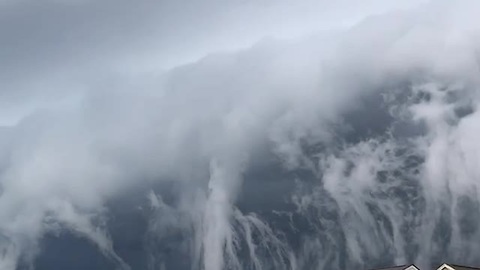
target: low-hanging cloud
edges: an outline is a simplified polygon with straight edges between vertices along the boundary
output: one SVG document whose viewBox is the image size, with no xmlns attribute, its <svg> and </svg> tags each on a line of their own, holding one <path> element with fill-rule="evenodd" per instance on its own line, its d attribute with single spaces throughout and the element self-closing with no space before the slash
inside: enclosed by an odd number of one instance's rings
<svg viewBox="0 0 480 270">
<path fill-rule="evenodd" d="M 373 16 L 346 30 L 291 39 L 265 39 L 248 48 L 229 53 L 213 53 L 197 61 L 154 75 L 135 72 L 129 77 L 101 73 L 102 67 L 83 72 L 87 64 L 74 65 L 64 78 L 51 83 L 43 78 L 31 83 L 39 89 L 25 91 L 38 106 L 31 106 L 18 100 L 18 96 L 9 89 L 5 90 L 6 100 L 28 108 L 19 121 L 0 129 L 0 244 L 2 269 L 16 269 L 19 264 L 30 264 L 41 251 L 42 235 L 68 230 L 89 240 L 119 267 L 127 269 L 128 265 L 115 251 L 105 223 L 108 202 L 138 186 L 151 186 L 174 179 L 181 187 L 177 206 L 166 205 L 158 194 L 149 193 L 154 219 L 148 229 L 160 238 L 173 228 L 189 233 L 189 247 L 181 251 L 190 256 L 193 269 L 308 269 L 314 262 L 319 268 L 342 269 L 371 266 L 368 262 L 386 254 L 399 264 L 412 260 L 427 266 L 436 260 L 435 243 L 443 243 L 435 229 L 447 214 L 450 236 L 444 251 L 450 258 L 475 262 L 480 233 L 457 222 L 466 216 L 460 209 L 463 205 L 478 204 L 478 146 L 474 135 L 478 128 L 478 30 L 474 11 L 480 7 L 475 1 L 458 2 L 434 1 L 413 9 Z M 243 213 L 235 207 L 245 174 L 265 152 L 276 157 L 285 170 L 307 169 L 315 175 L 312 190 L 293 195 L 296 210 L 288 214 L 302 214 L 316 229 L 296 248 L 284 243 L 274 226 L 253 213 Z M 349 115 L 365 112 L 364 100 L 379 95 L 390 121 L 376 134 L 365 134 L 371 138 L 348 139 Z M 334 212 L 339 226 L 334 229 L 328 215 L 309 216 L 310 208 Z M 83 57 L 70 56 L 73 46 L 67 42 L 65 53 L 73 63 Z M 138 45 L 132 44 L 111 53 L 120 55 Z M 415 135 L 404 136 L 397 126 L 402 124 Z M 30 85 L 6 80 L 6 87 Z M 20 61 L 18 71 L 11 71 L 21 78 L 24 65 Z M 99 45 L 111 48 L 113 38 Z M 242 242 L 249 253 L 242 257 Z M 137 8 L 154 9 L 146 3 Z M 118 6 L 116 10 L 123 14 L 125 6 Z M 88 45 L 78 44 L 78 52 Z M 138 33 L 136 26 L 132 25 L 132 33 Z M 266 240 L 259 242 L 253 234 Z M 77 17 L 84 16 L 80 7 Z M 343 240 L 344 248 L 336 247 Z"/>
</svg>

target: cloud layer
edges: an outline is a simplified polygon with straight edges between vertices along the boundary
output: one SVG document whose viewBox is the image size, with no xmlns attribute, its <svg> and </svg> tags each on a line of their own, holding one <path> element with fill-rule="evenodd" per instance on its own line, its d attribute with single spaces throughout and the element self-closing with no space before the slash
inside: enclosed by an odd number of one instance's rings
<svg viewBox="0 0 480 270">
<path fill-rule="evenodd" d="M 478 128 L 478 28 L 475 12 L 480 6 L 474 0 L 458 3 L 435 1 L 407 10 L 396 10 L 399 6 L 372 1 L 360 8 L 347 1 L 329 7 L 333 18 L 313 20 L 323 5 L 308 2 L 291 7 L 285 2 L 228 4 L 211 1 L 205 4 L 191 3 L 106 1 L 3 3 L 3 20 L 16 27 L 0 27 L 7 38 L 2 45 L 2 97 L 5 124 L 0 131 L 0 244 L 2 269 L 16 269 L 19 265 L 30 264 L 40 252 L 42 236 L 68 230 L 93 242 L 118 268 L 130 268 L 116 252 L 107 227 L 109 203 L 129 196 L 129 190 L 146 187 L 153 212 L 149 233 L 163 239 L 173 228 L 188 235 L 186 253 L 193 269 L 292 269 L 369 267 L 383 256 L 395 264 L 414 261 L 426 266 L 437 261 L 438 256 L 475 263 L 480 234 L 475 225 L 478 221 L 478 145 L 475 135 Z M 264 158 L 271 158 L 286 172 L 308 171 L 312 181 L 300 178 L 296 189 L 287 191 L 292 209 L 276 213 L 281 216 L 299 216 L 313 228 L 299 234 L 302 239 L 294 245 L 285 231 L 258 213 L 242 213 L 237 204 L 249 196 L 243 189 L 248 173 Z M 176 204 L 164 202 L 157 186 L 171 182 L 179 184 Z M 305 35 L 308 29 L 326 30 L 353 24 L 358 16 L 391 9 L 395 11 L 369 17 L 347 29 Z M 247 16 L 265 11 L 273 13 L 280 11 L 278 25 L 257 14 L 251 22 L 238 26 Z M 213 53 L 193 62 L 197 55 L 217 48 L 237 51 Z M 249 47 L 249 42 L 269 33 L 283 38 L 265 38 Z M 284 17 L 295 18 L 286 34 Z M 153 258 L 152 265 L 157 263 L 166 267 L 161 258 Z M 170 69 L 171 65 L 189 60 L 193 61 Z M 341 11 L 347 4 L 356 12 Z M 294 14 L 307 14 L 303 20 Z M 235 34 L 224 34 L 230 28 Z"/>
</svg>

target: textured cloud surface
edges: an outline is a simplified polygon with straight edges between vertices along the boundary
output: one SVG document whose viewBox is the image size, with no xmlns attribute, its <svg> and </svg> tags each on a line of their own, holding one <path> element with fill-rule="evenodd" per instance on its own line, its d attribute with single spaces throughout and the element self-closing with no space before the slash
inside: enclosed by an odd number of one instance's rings
<svg viewBox="0 0 480 270">
<path fill-rule="evenodd" d="M 480 264 L 476 255 L 480 250 L 479 144 L 475 136 L 480 128 L 478 51 L 480 43 L 476 12 L 480 7 L 476 1 L 408 1 L 401 4 L 390 1 L 341 1 L 336 4 L 313 1 L 300 3 L 265 1 L 226 2 L 216 1 L 7 1 L 1 3 L 0 86 L 1 121 L 0 138 L 0 269 L 63 268 L 61 256 L 50 255 L 57 241 L 69 251 L 86 244 L 78 252 L 97 256 L 99 261 L 67 263 L 103 269 L 352 269 L 414 262 L 427 267 L 446 259 L 461 263 Z"/>
</svg>

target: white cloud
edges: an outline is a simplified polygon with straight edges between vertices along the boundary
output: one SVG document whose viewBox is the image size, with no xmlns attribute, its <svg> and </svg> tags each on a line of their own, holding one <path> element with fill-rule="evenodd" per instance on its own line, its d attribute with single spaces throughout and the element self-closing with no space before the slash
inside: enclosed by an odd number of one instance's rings
<svg viewBox="0 0 480 270">
<path fill-rule="evenodd" d="M 220 270 L 224 263 L 224 253 L 234 258 L 234 233 L 230 225 L 235 199 L 249 160 L 267 143 L 291 167 L 300 166 L 305 159 L 301 143 L 333 142 L 335 135 L 330 125 L 341 123 L 343 113 L 355 111 L 361 98 L 390 87 L 390 83 L 428 75 L 439 85 L 452 81 L 466 82 L 473 89 L 467 94 L 476 104 L 478 84 L 475 57 L 478 46 L 473 10 L 479 5 L 474 2 L 456 3 L 433 2 L 416 9 L 372 17 L 348 30 L 289 40 L 266 39 L 250 48 L 231 53 L 212 54 L 198 61 L 172 69 L 153 80 L 142 72 L 108 72 L 117 57 L 128 66 L 130 62 L 124 59 L 162 43 L 159 39 L 170 36 L 172 44 L 160 46 L 164 57 L 173 51 L 174 59 L 185 50 L 195 56 L 216 47 L 207 40 L 223 33 L 214 19 L 225 10 L 235 19 L 222 18 L 226 29 L 234 29 L 240 43 L 246 44 L 266 33 L 291 36 L 280 31 L 290 23 L 280 21 L 293 13 L 292 34 L 299 26 L 317 27 L 310 24 L 316 15 L 311 11 L 304 20 L 297 18 L 312 6 L 321 8 L 313 3 L 291 7 L 286 1 L 270 8 L 249 2 L 244 10 L 221 5 L 180 7 L 172 3 L 165 3 L 168 17 L 157 19 L 159 6 L 145 3 L 134 8 L 132 15 L 143 16 L 137 25 L 133 17 L 123 18 L 131 4 L 112 6 L 110 1 L 95 3 L 88 2 L 73 9 L 48 5 L 26 24 L 33 28 L 40 20 L 49 27 L 39 34 L 19 28 L 29 38 L 20 47 L 23 51 L 10 56 L 10 63 L 19 62 L 10 73 L 17 79 L 5 80 L 4 103 L 28 107 L 22 97 L 38 104 L 38 109 L 2 131 L 0 163 L 1 167 L 0 230 L 7 238 L 0 243 L 7 252 L 0 262 L 14 270 L 14 261 L 53 226 L 44 219 L 52 218 L 92 240 L 106 253 L 123 264 L 116 256 L 104 232 L 96 230 L 91 218 L 100 214 L 106 200 L 146 179 L 160 180 L 171 176 L 208 190 L 205 201 L 195 206 L 200 237 L 196 252 L 205 255 L 205 269 Z M 433 188 L 426 193 L 434 196 L 444 192 L 454 179 L 457 188 L 477 187 L 475 180 L 458 171 L 463 165 L 471 175 L 476 175 L 477 148 L 472 134 L 477 130 L 475 114 L 451 124 L 452 105 L 436 87 L 430 90 L 431 101 L 407 107 L 414 118 L 427 124 L 429 133 L 421 141 L 426 159 L 421 185 Z M 372 243 L 371 235 L 361 234 L 372 227 L 373 217 L 360 217 L 368 212 L 362 192 L 376 189 L 376 173 L 392 165 L 384 148 L 391 145 L 361 143 L 345 150 L 343 159 L 355 163 L 350 175 L 341 174 L 347 169 L 345 161 L 334 158 L 324 176 L 324 184 L 346 213 L 351 210 L 354 216 L 345 218 L 345 228 L 362 239 L 347 241 L 353 257 L 362 261 L 361 245 L 367 243 L 380 253 L 381 248 Z M 245 28 L 245 38 L 239 25 L 252 9 L 257 12 L 282 10 L 285 14 L 277 16 L 279 26 L 265 22 L 269 17 L 257 15 Z M 236 48 L 236 40 L 228 36 L 219 42 L 225 48 Z M 14 40 L 5 48 L 15 53 L 15 31 L 2 28 Z M 349 190 L 349 199 L 358 199 L 344 207 L 343 187 Z M 374 10 L 389 9 L 383 3 L 370 1 Z M 89 9 L 91 5 L 111 14 L 103 16 Z M 65 68 L 63 81 L 50 75 Z M 35 90 L 27 86 L 36 85 L 28 80 L 45 82 Z M 52 59 L 42 51 L 59 58 L 51 65 L 45 64 Z M 208 179 L 202 179 L 200 172 L 210 170 Z M 80 31 L 73 35 L 75 43 L 67 38 L 72 30 Z M 70 102 L 58 106 L 59 96 Z M 356 10 L 360 8 L 348 0 L 344 2 Z M 392 211 L 392 219 L 401 218 L 399 212 Z M 372 13 L 367 5 L 360 13 Z M 362 219 L 359 228 L 354 223 L 356 218 Z M 460 195 L 466 190 L 448 190 Z M 73 17 L 65 20 L 63 10 Z M 157 65 L 141 60 L 140 65 Z M 187 40 L 177 41 L 176 34 Z M 194 48 L 197 41 L 203 48 Z M 59 37 L 56 30 L 67 35 Z M 182 12 L 179 20 L 175 12 Z M 150 39 L 150 31 L 156 34 Z M 257 24 L 264 28 L 254 29 Z"/>
</svg>

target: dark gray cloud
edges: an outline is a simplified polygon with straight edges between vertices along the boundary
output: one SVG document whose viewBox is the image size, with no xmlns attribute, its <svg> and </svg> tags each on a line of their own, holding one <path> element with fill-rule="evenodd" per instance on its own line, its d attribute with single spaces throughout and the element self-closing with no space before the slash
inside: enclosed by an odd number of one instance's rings
<svg viewBox="0 0 480 270">
<path fill-rule="evenodd" d="M 150 233 L 162 239 L 187 232 L 189 246 L 181 248 L 182 254 L 190 254 L 189 263 L 210 270 L 220 270 L 227 264 L 240 270 L 246 261 L 257 269 L 265 262 L 279 269 L 308 268 L 309 253 L 314 250 L 331 251 L 332 255 L 315 257 L 318 261 L 341 269 L 360 266 L 386 249 L 391 261 L 422 260 L 427 265 L 434 251 L 424 244 L 414 253 L 405 243 L 404 220 L 410 213 L 420 220 L 411 233 L 426 243 L 438 237 L 433 228 L 443 216 L 443 209 L 455 210 L 462 196 L 476 196 L 468 191 L 478 187 L 476 161 L 478 145 L 473 135 L 478 128 L 477 95 L 475 90 L 478 86 L 476 1 L 457 3 L 438 1 L 400 12 L 396 3 L 385 1 L 340 1 L 335 4 L 324 2 L 254 1 L 232 2 L 210 1 L 40 1 L 3 2 L 0 31 L 5 38 L 1 45 L 1 108 L 6 126 L 0 130 L 0 180 L 2 193 L 0 197 L 0 268 L 15 269 L 19 259 L 29 259 L 42 250 L 39 241 L 43 235 L 66 230 L 89 241 L 112 262 L 121 267 L 129 268 L 116 251 L 105 225 L 108 211 L 107 202 L 136 188 L 154 186 L 168 181 L 178 184 L 175 204 L 153 192 L 149 192 L 150 206 L 155 213 Z M 243 191 L 243 178 L 261 157 L 273 158 L 284 171 L 307 170 L 308 181 L 319 181 L 306 193 L 297 194 L 291 215 L 303 215 L 303 224 L 313 224 L 310 241 L 297 241 L 297 250 L 283 242 L 267 223 L 254 214 L 243 213 L 236 209 L 236 199 L 248 197 L 251 181 Z M 425 209 L 413 214 L 395 199 L 385 199 L 385 190 L 407 186 L 402 178 L 393 177 L 398 169 L 404 169 L 410 156 L 393 154 L 403 147 L 425 160 L 404 173 L 425 196 Z M 476 248 L 475 242 L 463 238 L 466 230 L 478 240 L 476 232 L 451 222 L 451 248 L 457 245 Z M 393 121 L 398 121 L 417 131 L 414 140 L 408 144 L 395 136 Z M 380 212 L 391 227 L 377 226 L 375 211 Z M 450 191 L 453 207 L 447 208 L 439 200 Z M 312 208 L 321 212 L 326 205 L 326 216 L 308 216 Z M 456 116 L 456 109 L 468 107 L 470 114 Z M 238 240 L 249 253 L 239 257 L 240 248 Z M 332 238 L 344 247 L 333 250 Z M 261 203 L 268 205 L 279 201 L 264 199 Z M 269 34 L 283 39 L 267 38 L 253 42 Z M 292 188 L 284 183 L 279 193 Z M 385 10 L 391 12 L 375 16 L 367 16 Z M 350 128 L 355 135 L 343 137 Z M 397 94 L 402 86 L 406 93 Z M 464 258 L 471 260 L 473 252 Z"/>
</svg>

